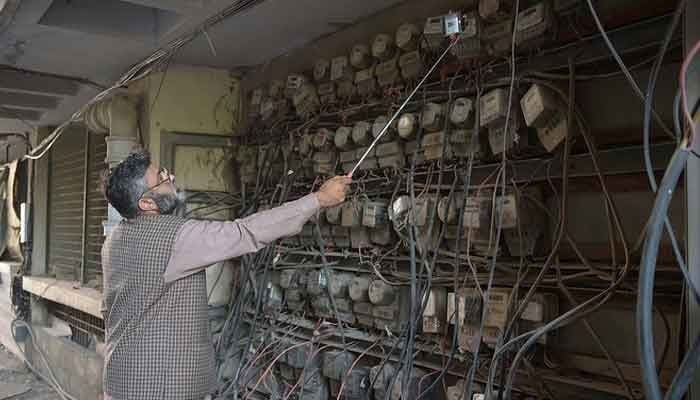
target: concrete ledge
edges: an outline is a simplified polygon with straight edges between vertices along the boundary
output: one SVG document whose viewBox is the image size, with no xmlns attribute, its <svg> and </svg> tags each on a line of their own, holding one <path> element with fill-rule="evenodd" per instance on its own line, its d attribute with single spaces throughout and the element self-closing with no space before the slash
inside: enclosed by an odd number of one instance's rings
<svg viewBox="0 0 700 400">
<path fill-rule="evenodd" d="M 19 350 L 15 344 L 11 332 L 11 324 L 15 316 L 13 312 L 10 298 L 12 278 L 17 270 L 21 265 L 20 263 L 10 262 L 0 262 L 0 343 L 6 348 L 17 355 L 20 355 Z"/>
<path fill-rule="evenodd" d="M 103 318 L 100 308 L 101 308 L 102 293 L 97 290 L 89 288 L 81 287 L 78 282 L 58 280 L 53 278 L 37 277 L 24 277 L 23 282 L 23 286 L 24 290 L 37 296 L 81 311 L 99 318 Z"/>
</svg>

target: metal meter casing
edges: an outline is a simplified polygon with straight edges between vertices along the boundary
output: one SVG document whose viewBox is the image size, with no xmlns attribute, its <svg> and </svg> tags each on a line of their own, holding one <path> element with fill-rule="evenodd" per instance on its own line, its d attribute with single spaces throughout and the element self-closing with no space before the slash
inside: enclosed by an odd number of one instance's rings
<svg viewBox="0 0 700 400">
<path fill-rule="evenodd" d="M 362 220 L 362 205 L 358 202 L 354 201 L 350 201 L 343 204 L 342 209 L 341 225 L 344 227 L 357 227 L 361 226 Z"/>
<path fill-rule="evenodd" d="M 470 127 L 473 125 L 474 107 L 473 101 L 472 99 L 461 97 L 463 98 L 457 98 L 452 104 L 450 108 L 450 112 L 449 116 L 451 124 L 458 127 Z"/>
<path fill-rule="evenodd" d="M 391 35 L 385 34 L 378 34 L 374 39 L 372 43 L 371 50 L 372 56 L 381 61 L 386 61 L 393 58 L 396 55 L 397 51 L 394 41 L 394 39 Z"/>
<path fill-rule="evenodd" d="M 399 61 L 399 65 L 403 79 L 407 81 L 418 79 L 421 75 L 424 69 L 424 62 L 418 50 L 406 53 L 400 56 Z"/>
<path fill-rule="evenodd" d="M 399 57 L 394 57 L 378 64 L 375 69 L 375 73 L 377 80 L 377 82 L 381 88 L 386 88 L 398 85 L 401 81 L 401 72 L 398 65 Z"/>
<path fill-rule="evenodd" d="M 368 97 L 372 95 L 376 92 L 377 88 L 377 82 L 375 76 L 375 68 L 373 65 L 372 67 L 355 72 L 355 85 L 357 89 L 358 94 L 363 97 Z"/>
<path fill-rule="evenodd" d="M 420 34 L 420 29 L 415 24 L 409 23 L 405 23 L 400 26 L 396 31 L 395 40 L 396 46 L 400 49 L 405 52 L 410 52 L 416 50 L 418 47 L 419 38 Z"/>
<path fill-rule="evenodd" d="M 358 121 L 354 126 L 352 132 L 352 139 L 354 143 L 361 146 L 368 145 L 371 141 L 371 133 L 372 125 L 365 121 Z"/>
<path fill-rule="evenodd" d="M 498 88 L 485 94 L 480 100 L 480 126 L 485 127 L 496 125 L 502 123 L 506 117 L 508 105 L 508 95 L 504 89 Z"/>
<path fill-rule="evenodd" d="M 334 137 L 334 144 L 337 149 L 342 150 L 346 150 L 352 147 L 352 128 L 346 126 L 342 126 L 336 130 Z"/>
<path fill-rule="evenodd" d="M 418 124 L 418 120 L 415 114 L 411 113 L 404 113 L 399 119 L 397 127 L 398 133 L 402 139 L 407 140 L 414 138 L 417 132 Z"/>
<path fill-rule="evenodd" d="M 509 18 L 505 20 L 482 26 L 481 37 L 487 52 L 492 55 L 501 55 L 508 54 L 511 50 L 513 30 L 513 20 Z"/>
<path fill-rule="evenodd" d="M 315 62 L 313 70 L 313 76 L 315 82 L 320 83 L 324 82 L 330 79 L 330 71 L 331 73 L 330 62 L 326 59 L 320 59 Z"/>
<path fill-rule="evenodd" d="M 305 83 L 293 94 L 293 103 L 297 113 L 300 117 L 305 118 L 318 111 L 320 105 L 320 101 L 315 86 L 309 83 Z"/>
<path fill-rule="evenodd" d="M 434 52 L 440 48 L 445 38 L 445 17 L 444 16 L 429 17 L 425 23 L 423 33 L 424 41 L 421 41 L 421 49 Z"/>
<path fill-rule="evenodd" d="M 351 50 L 349 58 L 351 66 L 357 70 L 367 69 L 371 64 L 370 48 L 364 44 L 356 44 Z"/>
<path fill-rule="evenodd" d="M 370 284 L 368 289 L 369 299 L 372 304 L 379 306 L 388 306 L 392 304 L 398 297 L 397 289 L 392 286 L 387 284 L 381 280 L 375 278 Z"/>
<path fill-rule="evenodd" d="M 425 130 L 433 132 L 438 131 L 443 128 L 444 116 L 445 111 L 444 109 L 444 105 L 430 102 L 425 105 L 422 112 L 421 117 L 421 125 Z"/>
<path fill-rule="evenodd" d="M 541 2 L 520 12 L 518 16 L 515 28 L 515 35 L 516 45 L 528 47 L 540 45 L 544 41 L 546 33 L 554 29 L 555 20 L 553 12 L 549 1 L 541 1 Z"/>
</svg>

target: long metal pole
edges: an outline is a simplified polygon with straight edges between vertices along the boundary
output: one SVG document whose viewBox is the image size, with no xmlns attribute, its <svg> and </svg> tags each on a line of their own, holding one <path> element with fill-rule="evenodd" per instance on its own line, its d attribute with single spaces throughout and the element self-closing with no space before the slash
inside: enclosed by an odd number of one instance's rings
<svg viewBox="0 0 700 400">
<path fill-rule="evenodd" d="M 452 38 L 450 44 L 431 67 L 421 80 L 398 109 L 392 116 L 374 140 L 348 175 L 348 176 L 352 177 L 353 175 L 371 151 L 376 145 L 384 134 L 387 132 L 389 127 L 400 114 L 413 97 L 453 47 L 458 43 L 460 36 L 457 35 Z"/>
</svg>

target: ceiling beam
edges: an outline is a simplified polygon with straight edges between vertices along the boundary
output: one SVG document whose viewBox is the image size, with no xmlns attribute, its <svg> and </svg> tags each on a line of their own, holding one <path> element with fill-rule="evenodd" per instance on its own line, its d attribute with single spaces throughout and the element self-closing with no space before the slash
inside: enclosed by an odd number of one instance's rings
<svg viewBox="0 0 700 400">
<path fill-rule="evenodd" d="M 3 106 L 0 106 L 0 118 L 21 120 L 38 121 L 41 119 L 43 112 L 35 110 L 21 109 Z"/>
<path fill-rule="evenodd" d="M 201 10 L 203 6 L 203 0 L 122 0 L 127 2 L 161 10 L 171 11 L 177 13 L 184 13 L 199 9 Z"/>
<path fill-rule="evenodd" d="M 59 98 L 55 97 L 35 94 L 0 90 L 0 105 L 7 106 L 13 106 L 21 108 L 40 109 L 54 109 L 58 106 Z"/>
<path fill-rule="evenodd" d="M 64 96 L 74 96 L 78 93 L 79 87 L 79 83 L 63 78 L 55 77 L 48 75 L 29 73 L 13 70 L 5 69 L 0 69 L 0 89 L 5 89 L 13 91 L 17 91 Z"/>
</svg>

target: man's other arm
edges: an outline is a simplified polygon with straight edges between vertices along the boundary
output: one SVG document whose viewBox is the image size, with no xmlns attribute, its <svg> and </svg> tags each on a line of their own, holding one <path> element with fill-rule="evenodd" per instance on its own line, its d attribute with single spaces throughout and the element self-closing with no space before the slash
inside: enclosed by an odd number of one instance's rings
<svg viewBox="0 0 700 400">
<path fill-rule="evenodd" d="M 171 257 L 163 277 L 166 282 L 171 282 L 200 271 L 210 265 L 246 254 L 258 251 L 278 239 L 298 234 L 304 225 L 321 207 L 317 193 L 313 193 L 302 198 L 272 209 L 257 213 L 245 218 L 233 221 L 212 221 L 190 220 L 181 227 L 173 246 Z"/>
</svg>

